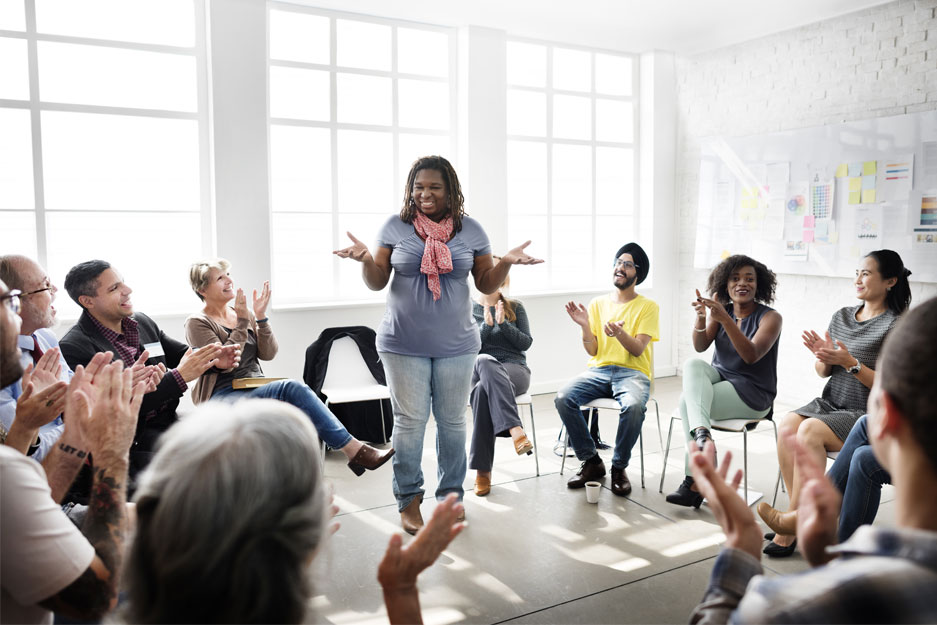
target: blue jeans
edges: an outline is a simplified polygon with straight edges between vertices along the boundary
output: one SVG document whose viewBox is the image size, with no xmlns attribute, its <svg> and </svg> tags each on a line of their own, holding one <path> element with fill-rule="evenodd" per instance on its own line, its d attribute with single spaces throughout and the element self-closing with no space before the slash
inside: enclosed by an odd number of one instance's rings
<svg viewBox="0 0 937 625">
<path fill-rule="evenodd" d="M 300 409 L 309 417 L 321 440 L 334 449 L 341 449 L 354 439 L 347 430 L 308 386 L 294 379 L 275 381 L 254 389 L 236 390 L 229 386 L 216 389 L 210 399 L 231 402 L 246 398 L 269 398 L 283 401 Z"/>
<path fill-rule="evenodd" d="M 890 474 L 880 465 L 874 456 L 867 432 L 867 421 L 868 415 L 864 415 L 855 423 L 827 476 L 843 495 L 843 499 L 839 522 L 839 541 L 842 542 L 849 538 L 860 525 L 870 524 L 874 521 L 880 502 L 882 484 L 891 484 Z"/>
<path fill-rule="evenodd" d="M 456 493 L 461 501 L 464 493 L 463 484 L 466 473 L 466 429 L 465 414 L 476 353 L 444 358 L 431 358 L 380 352 L 390 392 L 394 416 L 393 444 L 396 453 L 392 460 L 394 469 L 393 490 L 401 512 L 415 498 L 424 495 L 421 463 L 425 430 L 432 410 L 437 426 L 436 445 L 438 485 L 435 494 L 437 500 L 442 500 L 450 493 Z"/>
<path fill-rule="evenodd" d="M 591 436 L 580 407 L 593 399 L 615 397 L 621 408 L 612 463 L 613 468 L 623 469 L 627 467 L 630 460 L 632 448 L 639 437 L 644 418 L 650 385 L 648 377 L 636 370 L 613 365 L 590 368 L 571 381 L 559 391 L 555 399 L 555 406 L 567 430 L 571 444 L 579 460 L 584 461 L 597 454 L 595 443 Z"/>
</svg>

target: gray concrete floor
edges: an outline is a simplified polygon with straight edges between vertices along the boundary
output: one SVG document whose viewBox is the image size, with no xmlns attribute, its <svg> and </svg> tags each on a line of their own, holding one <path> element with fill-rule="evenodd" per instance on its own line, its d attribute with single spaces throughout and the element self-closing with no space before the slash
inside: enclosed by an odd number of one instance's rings
<svg viewBox="0 0 937 625">
<path fill-rule="evenodd" d="M 640 462 L 636 445 L 628 472 L 635 490 L 627 499 L 611 495 L 607 477 L 598 505 L 587 504 L 583 490 L 568 490 L 564 483 L 579 467 L 574 457 L 567 460 L 565 475 L 559 475 L 561 458 L 552 452 L 561 424 L 553 406 L 553 394 L 534 397 L 540 476 L 536 477 L 533 456 L 517 457 L 509 439 L 497 439 L 491 494 L 483 498 L 473 495 L 474 471 L 468 473 L 464 488 L 468 527 L 421 577 L 418 586 L 426 625 L 461 623 L 684 623 L 702 595 L 723 537 L 717 522 L 705 504 L 700 510 L 669 505 L 658 491 L 663 459 L 660 440 L 666 441 L 670 415 L 675 413 L 681 389 L 679 377 L 658 379 L 654 395 L 660 404 L 660 433 L 652 403 L 644 422 L 645 489 L 640 487 Z M 332 484 L 341 526 L 315 561 L 316 620 L 341 625 L 351 623 L 387 623 L 375 570 L 391 534 L 402 531 L 391 487 L 391 466 L 356 477 L 344 465 L 344 455 L 330 451 L 326 460 L 326 477 Z M 762 425 L 748 436 L 749 487 L 765 494 L 770 503 L 778 468 L 772 427 Z M 436 475 L 433 422 L 427 432 L 423 463 L 427 496 L 421 508 L 425 519 L 432 513 Z M 674 433 L 663 492 L 673 491 L 683 477 L 683 442 Z M 799 552 L 784 560 L 763 559 L 766 574 L 788 574 L 808 568 Z M 720 455 L 730 449 L 741 464 L 743 435 L 717 432 L 714 436 Z M 885 487 L 878 523 L 889 523 L 892 517 L 892 488 Z M 603 439 L 613 440 L 617 422 L 608 416 L 601 420 Z M 778 494 L 778 507 L 786 507 L 787 495 Z M 532 435 L 527 410 L 523 411 L 528 436 Z M 793 408 L 776 404 L 777 415 Z M 609 467 L 610 450 L 601 452 Z"/>
</svg>

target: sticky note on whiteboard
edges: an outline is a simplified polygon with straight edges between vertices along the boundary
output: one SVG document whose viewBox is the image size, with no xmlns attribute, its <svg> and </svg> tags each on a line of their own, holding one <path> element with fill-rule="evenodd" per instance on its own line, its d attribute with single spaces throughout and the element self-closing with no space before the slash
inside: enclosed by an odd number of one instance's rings
<svg viewBox="0 0 937 625">
<path fill-rule="evenodd" d="M 872 161 L 867 161 L 863 163 L 863 175 L 876 175 L 876 161 Z"/>
<path fill-rule="evenodd" d="M 835 174 L 835 178 L 842 178 L 848 176 L 848 166 L 845 162 L 838 165 Z"/>
<path fill-rule="evenodd" d="M 806 228 L 811 228 L 811 229 L 815 227 L 815 216 L 811 215 L 804 216 L 803 227 Z"/>
<path fill-rule="evenodd" d="M 862 204 L 869 203 L 876 203 L 876 190 L 874 189 L 862 190 Z"/>
<path fill-rule="evenodd" d="M 861 191 L 851 191 L 849 195 L 848 204 L 859 204 L 861 201 Z"/>
</svg>

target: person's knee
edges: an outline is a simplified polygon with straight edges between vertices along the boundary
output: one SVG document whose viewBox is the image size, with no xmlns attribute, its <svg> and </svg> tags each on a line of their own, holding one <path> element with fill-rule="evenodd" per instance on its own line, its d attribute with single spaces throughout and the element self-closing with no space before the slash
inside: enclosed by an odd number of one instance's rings
<svg viewBox="0 0 937 625">
<path fill-rule="evenodd" d="M 802 422 L 805 420 L 798 413 L 787 413 L 778 421 L 778 434 L 781 439 L 785 436 L 795 435 L 798 431 Z"/>
<path fill-rule="evenodd" d="M 796 439 L 802 445 L 812 448 L 823 447 L 831 431 L 828 426 L 818 419 L 810 418 L 803 421 L 797 430 Z"/>
<path fill-rule="evenodd" d="M 850 474 L 858 474 L 870 480 L 874 480 L 874 475 L 883 469 L 875 457 L 871 446 L 865 445 L 856 449 L 851 459 L 850 466 Z"/>
<path fill-rule="evenodd" d="M 579 404 L 578 399 L 574 396 L 575 386 L 573 383 L 569 383 L 559 390 L 554 400 L 555 407 L 559 410 L 560 409 L 571 407 L 578 410 Z"/>
<path fill-rule="evenodd" d="M 683 372 L 684 378 L 694 376 L 705 375 L 706 371 L 706 368 L 710 366 L 704 361 L 698 358 L 690 358 L 683 364 Z"/>
<path fill-rule="evenodd" d="M 491 375 L 493 373 L 500 367 L 500 363 L 493 356 L 486 354 L 479 354 L 475 363 L 474 371 L 481 379 Z"/>
</svg>

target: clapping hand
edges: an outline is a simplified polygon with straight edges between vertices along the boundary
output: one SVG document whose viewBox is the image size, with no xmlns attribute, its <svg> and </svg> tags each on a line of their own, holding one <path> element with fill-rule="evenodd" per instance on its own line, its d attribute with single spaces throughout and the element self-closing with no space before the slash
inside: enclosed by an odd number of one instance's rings
<svg viewBox="0 0 937 625">
<path fill-rule="evenodd" d="M 731 483 L 727 483 L 726 478 L 732 455 L 728 450 L 716 471 L 709 457 L 715 457 L 715 449 L 713 443 L 709 441 L 702 452 L 694 444 L 687 444 L 690 451 L 690 468 L 696 484 L 700 492 L 707 500 L 726 537 L 726 547 L 741 549 L 760 561 L 762 544 L 762 534 L 751 510 L 737 492 L 738 487 L 742 479 L 742 470 L 736 470 Z"/>
<path fill-rule="evenodd" d="M 483 304 L 484 314 L 484 320 L 486 324 L 490 327 L 494 326 L 495 321 L 491 313 L 491 307 Z"/>
<path fill-rule="evenodd" d="M 38 429 L 54 420 L 64 410 L 67 383 L 58 379 L 61 369 L 58 347 L 47 350 L 35 365 L 28 365 L 21 378 L 22 393 L 16 403 L 16 419 L 15 423 L 19 422 L 21 427 L 30 430 Z"/>
<path fill-rule="evenodd" d="M 501 261 L 511 264 L 531 265 L 543 263 L 545 261 L 529 256 L 524 250 L 532 242 L 529 240 L 524 243 L 512 249 L 505 254 L 501 256 Z"/>
<path fill-rule="evenodd" d="M 835 345 L 832 340 L 828 331 L 825 334 L 825 338 L 821 338 L 816 332 L 811 330 L 812 331 L 805 331 L 802 335 L 803 344 L 815 355 L 817 355 L 820 349 L 835 349 Z"/>
<path fill-rule="evenodd" d="M 698 289 L 696 291 L 698 302 L 704 307 L 710 311 L 710 314 L 714 320 L 721 324 L 730 323 L 732 322 L 731 317 L 726 310 L 725 306 L 720 302 L 715 299 L 702 297 Z"/>
<path fill-rule="evenodd" d="M 222 352 L 222 348 L 221 344 L 216 342 L 205 346 L 195 351 L 190 348 L 183 356 L 176 369 L 183 378 L 186 383 L 196 380 L 199 376 L 210 368 L 215 365 L 216 359 Z M 243 295 L 240 289 L 238 294 Z"/>
<path fill-rule="evenodd" d="M 226 345 L 221 348 L 218 355 L 215 360 L 213 366 L 219 369 L 226 370 L 236 367 L 240 362 L 242 350 L 239 344 L 235 343 L 236 344 Z"/>
<path fill-rule="evenodd" d="M 584 328 L 588 329 L 589 323 L 588 310 L 580 303 L 578 304 L 571 301 L 566 304 L 566 312 L 573 321 Z"/>
<path fill-rule="evenodd" d="M 817 360 L 828 365 L 838 365 L 845 368 L 853 366 L 857 360 L 849 352 L 843 341 L 833 341 L 827 331 L 826 340 L 820 348 L 819 346 L 815 352 Z"/>
<path fill-rule="evenodd" d="M 237 319 L 250 319 L 249 312 L 247 306 L 247 300 L 245 295 L 243 289 L 239 288 L 236 293 L 234 308 Z"/>
<path fill-rule="evenodd" d="M 165 367 L 161 370 L 159 366 L 153 365 L 148 366 L 144 363 L 149 359 L 149 352 L 145 349 L 131 367 L 133 385 L 135 385 L 140 382 L 144 382 L 145 394 L 155 390 L 162 378 L 165 371 Z"/>
<path fill-rule="evenodd" d="M 504 305 L 503 301 L 499 300 L 495 307 L 495 315 L 494 322 L 500 325 L 505 321 Z"/>
<path fill-rule="evenodd" d="M 353 241 L 353 245 L 347 247 L 342 249 L 333 251 L 333 253 L 341 258 L 350 258 L 359 262 L 366 262 L 373 259 L 366 245 L 349 232 L 346 232 L 347 236 Z"/>
<path fill-rule="evenodd" d="M 617 338 L 623 333 L 623 325 L 624 321 L 614 322 L 616 321 L 608 321 L 604 326 L 604 331 L 607 336 Z"/>
<path fill-rule="evenodd" d="M 257 289 L 253 290 L 253 295 L 252 299 L 255 318 L 258 320 L 266 318 L 266 310 L 269 304 L 271 295 L 269 281 L 264 281 L 260 296 L 258 296 Z"/>
</svg>

